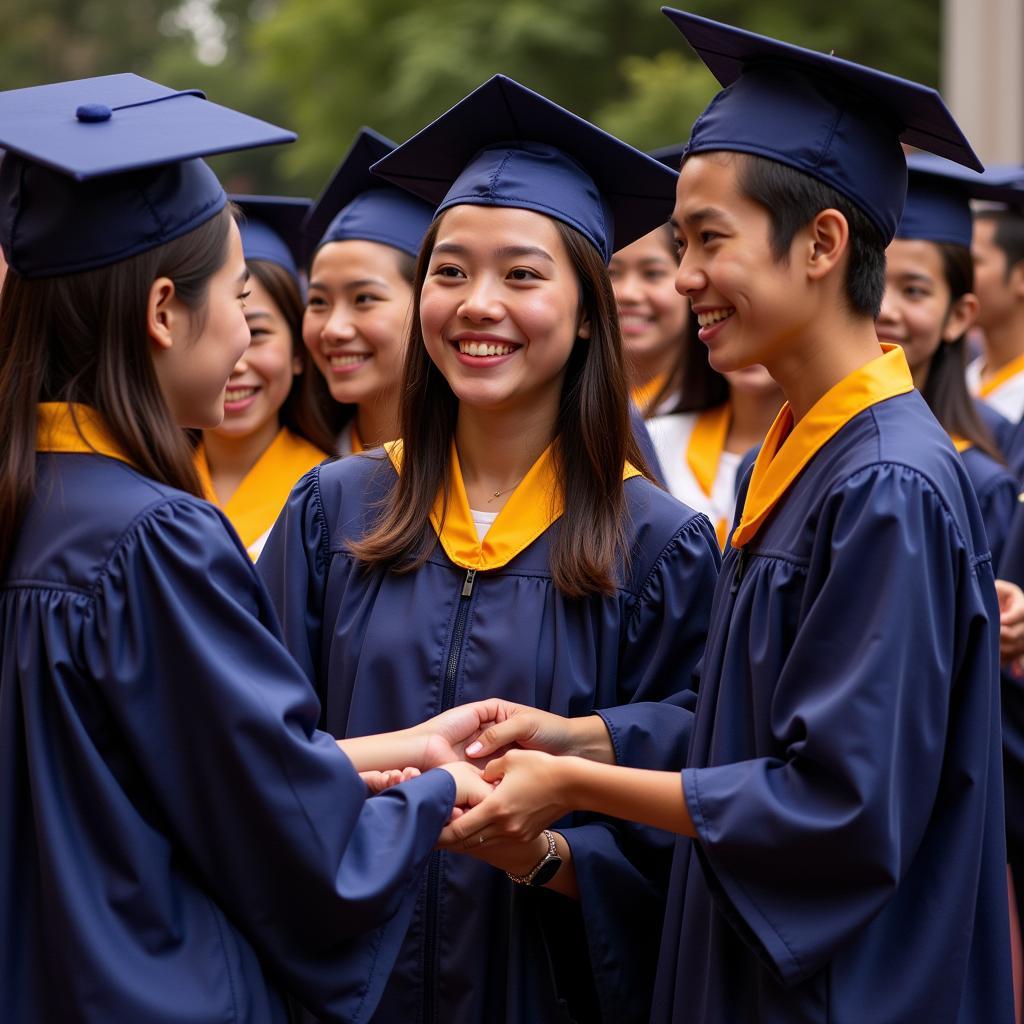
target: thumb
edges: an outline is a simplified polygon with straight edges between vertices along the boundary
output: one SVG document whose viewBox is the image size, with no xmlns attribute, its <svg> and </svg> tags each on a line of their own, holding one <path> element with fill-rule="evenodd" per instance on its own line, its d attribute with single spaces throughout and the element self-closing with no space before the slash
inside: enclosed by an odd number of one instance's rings
<svg viewBox="0 0 1024 1024">
<path fill-rule="evenodd" d="M 488 783 L 495 784 L 501 781 L 510 767 L 508 755 L 501 757 L 488 762 L 483 771 L 483 779 Z"/>
<path fill-rule="evenodd" d="M 533 736 L 535 730 L 527 715 L 517 715 L 502 722 L 493 725 L 483 731 L 477 739 L 466 747 L 466 755 L 478 759 L 510 745 L 527 741 Z"/>
</svg>

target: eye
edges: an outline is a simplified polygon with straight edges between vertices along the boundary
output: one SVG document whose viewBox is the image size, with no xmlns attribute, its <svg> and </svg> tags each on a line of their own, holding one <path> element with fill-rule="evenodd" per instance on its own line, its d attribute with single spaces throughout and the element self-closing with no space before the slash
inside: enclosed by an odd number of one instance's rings
<svg viewBox="0 0 1024 1024">
<path fill-rule="evenodd" d="M 240 301 L 244 304 L 245 300 L 247 300 L 251 295 L 251 288 L 240 293 L 238 297 Z"/>
<path fill-rule="evenodd" d="M 701 241 L 706 245 L 722 236 L 718 233 L 713 231 L 702 231 L 700 234 Z"/>
<path fill-rule="evenodd" d="M 434 269 L 432 273 L 436 276 L 454 279 L 465 276 L 460 268 L 449 264 L 443 264 Z"/>
<path fill-rule="evenodd" d="M 258 344 L 270 336 L 271 332 L 265 328 L 250 328 L 251 342 L 253 344 Z"/>
<path fill-rule="evenodd" d="M 527 268 L 515 268 L 509 272 L 508 277 L 515 281 L 525 282 L 533 280 L 541 280 L 540 275 L 533 271 Z"/>
<path fill-rule="evenodd" d="M 911 285 L 904 288 L 904 295 L 911 299 L 917 300 L 925 298 L 930 295 L 930 291 L 920 286 Z"/>
<path fill-rule="evenodd" d="M 644 273 L 644 280 L 651 283 L 657 283 L 662 281 L 669 276 L 666 271 L 660 270 L 650 270 Z"/>
<path fill-rule="evenodd" d="M 677 261 L 680 259 L 685 251 L 686 245 L 685 241 L 677 237 L 673 239 L 673 247 Z"/>
<path fill-rule="evenodd" d="M 354 304 L 357 306 L 363 306 L 375 303 L 381 301 L 385 301 L 381 297 L 370 293 L 361 292 L 356 294 L 354 298 Z"/>
<path fill-rule="evenodd" d="M 327 304 L 323 298 L 314 296 L 310 296 L 307 301 L 307 309 L 314 310 L 321 310 L 325 308 Z"/>
</svg>

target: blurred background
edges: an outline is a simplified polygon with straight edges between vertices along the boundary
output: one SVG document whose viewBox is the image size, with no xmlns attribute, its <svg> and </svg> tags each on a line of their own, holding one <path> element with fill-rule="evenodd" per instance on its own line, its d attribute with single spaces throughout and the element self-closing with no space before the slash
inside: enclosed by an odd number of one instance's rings
<svg viewBox="0 0 1024 1024">
<path fill-rule="evenodd" d="M 203 89 L 210 98 L 297 130 L 297 145 L 213 160 L 230 190 L 316 196 L 359 125 L 368 124 L 401 142 L 495 72 L 507 73 L 642 149 L 685 140 L 693 120 L 716 89 L 712 78 L 661 14 L 657 0 L 116 0 L 2 0 L 0 7 L 0 90 L 129 70 L 174 87 Z M 940 87 L 984 159 L 1004 162 L 1024 159 L 1024 0 L 848 0 L 844 4 L 810 0 L 690 0 L 679 7 Z"/>
</svg>

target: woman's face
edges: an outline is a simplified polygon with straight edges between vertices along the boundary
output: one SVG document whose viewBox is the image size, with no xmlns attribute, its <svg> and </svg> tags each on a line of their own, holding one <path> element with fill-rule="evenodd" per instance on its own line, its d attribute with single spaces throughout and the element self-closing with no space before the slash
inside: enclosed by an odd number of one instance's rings
<svg viewBox="0 0 1024 1024">
<path fill-rule="evenodd" d="M 314 256 L 302 329 L 303 340 L 315 364 L 326 380 L 332 396 L 338 403 L 355 404 L 376 400 L 383 393 L 396 391 L 401 383 L 413 293 L 411 285 L 401 271 L 402 254 L 388 246 L 370 241 L 348 240 L 324 244 Z"/>
<path fill-rule="evenodd" d="M 931 362 L 942 341 L 955 341 L 967 328 L 951 307 L 951 293 L 945 276 L 942 254 L 936 243 L 921 240 L 895 239 L 886 249 L 886 288 L 879 316 L 876 321 L 876 332 L 880 341 L 897 343 L 903 347 L 910 369 L 916 380 L 926 379 Z"/>
<path fill-rule="evenodd" d="M 248 436 L 271 424 L 277 427 L 279 411 L 290 393 L 296 375 L 302 372 L 302 360 L 295 354 L 291 331 L 287 321 L 269 293 L 256 276 L 251 276 L 248 283 L 249 295 L 245 305 L 245 318 L 251 334 L 250 344 L 233 369 L 226 388 L 223 421 L 217 431 L 221 436 L 239 438 Z"/>
<path fill-rule="evenodd" d="M 672 237 L 667 228 L 659 228 L 613 254 L 609 271 L 615 294 L 626 359 L 646 365 L 666 365 L 671 363 L 683 344 L 682 337 L 688 314 L 688 304 L 675 290 L 675 276 L 678 268 Z"/>
<path fill-rule="evenodd" d="M 209 428 L 219 426 L 224 416 L 225 388 L 233 368 L 249 346 L 250 334 L 244 310 L 248 287 L 248 275 L 237 225 L 230 221 L 226 261 L 210 278 L 205 309 L 194 314 L 167 288 L 171 283 L 165 278 L 155 282 L 151 294 L 150 329 L 154 342 L 154 365 L 162 392 L 177 423 L 185 428 Z"/>
<path fill-rule="evenodd" d="M 552 218 L 528 210 L 463 204 L 446 211 L 441 220 L 420 297 L 420 326 L 427 351 L 461 402 L 487 409 L 513 408 L 540 401 L 558 403 L 566 366 L 577 339 L 590 337 L 590 324 L 581 321 L 579 281 L 565 244 Z"/>
</svg>

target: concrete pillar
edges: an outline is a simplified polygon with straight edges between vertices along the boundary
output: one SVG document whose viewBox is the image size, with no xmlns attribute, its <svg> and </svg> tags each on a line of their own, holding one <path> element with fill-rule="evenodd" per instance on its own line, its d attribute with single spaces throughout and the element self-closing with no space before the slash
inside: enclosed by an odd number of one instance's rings
<svg viewBox="0 0 1024 1024">
<path fill-rule="evenodd" d="M 943 29 L 942 36 L 942 94 L 984 163 L 1024 163 L 1024 0 L 942 0 Z"/>
</svg>

